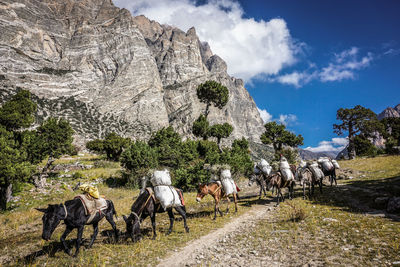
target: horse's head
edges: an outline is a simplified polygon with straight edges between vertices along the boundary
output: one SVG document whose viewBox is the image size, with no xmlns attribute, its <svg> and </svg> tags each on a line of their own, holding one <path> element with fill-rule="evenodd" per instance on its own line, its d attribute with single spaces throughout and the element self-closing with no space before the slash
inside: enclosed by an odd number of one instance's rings
<svg viewBox="0 0 400 267">
<path fill-rule="evenodd" d="M 65 219 L 66 215 L 66 212 L 62 203 L 58 205 L 49 205 L 46 209 L 42 209 L 38 208 L 35 210 L 37 210 L 44 213 L 42 219 L 43 223 L 43 227 L 42 238 L 46 241 L 50 239 L 52 234 L 60 222 L 61 220 Z"/>
<path fill-rule="evenodd" d="M 207 184 L 199 184 L 198 187 L 198 192 L 196 197 L 196 201 L 199 202 L 201 201 L 204 196 L 208 194 L 208 188 Z"/>
<path fill-rule="evenodd" d="M 140 220 L 137 214 L 132 212 L 127 218 L 124 214 L 123 217 L 123 218 L 126 224 L 126 229 L 127 233 L 132 240 L 133 242 L 138 239 L 134 237 L 140 233 Z"/>
<path fill-rule="evenodd" d="M 249 179 L 248 186 L 250 186 L 256 181 L 257 177 L 258 176 L 254 174 L 252 175 L 251 175 Z"/>
</svg>

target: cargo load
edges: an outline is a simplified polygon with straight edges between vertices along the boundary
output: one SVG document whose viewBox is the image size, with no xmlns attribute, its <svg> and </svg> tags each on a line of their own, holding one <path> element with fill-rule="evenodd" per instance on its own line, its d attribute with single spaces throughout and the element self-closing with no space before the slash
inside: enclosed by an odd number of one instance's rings
<svg viewBox="0 0 400 267">
<path fill-rule="evenodd" d="M 326 157 L 318 159 L 318 163 L 320 163 L 325 171 L 330 171 L 335 168 L 334 167 L 333 163 L 331 162 L 329 158 L 324 158 Z"/>
<path fill-rule="evenodd" d="M 280 164 L 280 170 L 282 175 L 285 180 L 289 181 L 294 180 L 294 176 L 292 171 L 291 170 L 290 166 L 285 157 L 281 157 Z"/>
<path fill-rule="evenodd" d="M 257 166 L 265 175 L 269 176 L 271 172 L 272 168 L 268 162 L 264 159 L 260 159 L 262 160 L 257 164 Z"/>
<path fill-rule="evenodd" d="M 233 193 L 237 193 L 237 190 L 236 185 L 233 179 L 232 178 L 230 170 L 224 169 L 226 170 L 222 170 L 221 173 L 220 177 L 222 186 L 226 195 L 229 195 Z"/>
<path fill-rule="evenodd" d="M 164 210 L 171 207 L 183 206 L 181 200 L 177 191 L 174 187 L 165 185 L 159 185 L 154 187 L 154 193 L 157 200 L 159 200 Z"/>
<path fill-rule="evenodd" d="M 320 168 L 319 169 L 318 163 L 313 163 L 309 165 L 309 168 L 314 176 L 315 176 L 317 180 L 323 179 L 324 178 L 324 174 Z"/>
<path fill-rule="evenodd" d="M 165 169 L 166 170 L 158 171 L 160 170 L 154 171 L 154 172 L 150 180 L 153 186 L 158 186 L 162 185 L 169 186 L 171 185 L 171 179 L 169 171 Z"/>
<path fill-rule="evenodd" d="M 340 169 L 340 166 L 336 160 L 332 160 L 331 159 L 332 163 L 336 169 Z"/>
<path fill-rule="evenodd" d="M 280 161 L 280 170 L 285 169 L 290 169 L 290 166 L 286 158 L 284 157 L 282 157 Z"/>
</svg>

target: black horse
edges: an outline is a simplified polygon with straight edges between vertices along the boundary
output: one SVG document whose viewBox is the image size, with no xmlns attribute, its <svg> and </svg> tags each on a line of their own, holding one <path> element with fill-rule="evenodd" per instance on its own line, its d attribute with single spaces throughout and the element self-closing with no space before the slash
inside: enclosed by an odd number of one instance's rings
<svg viewBox="0 0 400 267">
<path fill-rule="evenodd" d="M 261 199 L 263 193 L 266 198 L 267 194 L 267 180 L 264 174 L 254 174 L 250 176 L 248 186 L 251 186 L 255 181 L 260 188 L 259 199 Z"/>
<path fill-rule="evenodd" d="M 331 170 L 328 171 L 326 170 L 325 169 L 320 163 L 319 165 L 323 172 L 325 177 L 328 176 L 329 176 L 330 187 L 331 185 L 332 187 L 333 183 L 334 181 L 335 185 L 337 185 L 336 176 L 336 170 L 334 166 Z"/>
<path fill-rule="evenodd" d="M 85 215 L 85 208 L 80 199 L 76 198 L 75 199 L 66 201 L 64 204 L 49 205 L 46 209 L 42 209 L 38 208 L 37 210 L 43 212 L 44 214 L 42 218 L 43 222 L 43 227 L 42 238 L 46 241 L 50 239 L 52 234 L 61 221 L 64 220 L 66 228 L 60 239 L 63 245 L 65 252 L 69 255 L 71 255 L 71 251 L 67 246 L 65 240 L 68 234 L 75 228 L 77 228 L 76 253 L 75 251 L 74 257 L 78 256 L 80 245 L 81 247 L 83 230 L 86 223 L 91 214 Z M 112 227 L 114 231 L 116 240 L 118 240 L 118 231 L 115 223 L 113 219 L 113 215 L 117 215 L 112 201 L 107 200 L 107 209 L 98 212 L 90 223 L 93 225 L 94 232 L 89 244 L 89 248 L 92 246 L 98 233 L 98 223 L 105 217 Z"/>
<path fill-rule="evenodd" d="M 131 209 L 131 213 L 127 218 L 125 215 L 123 216 L 126 226 L 127 233 L 131 238 L 133 242 L 137 241 L 140 237 L 140 224 L 146 217 L 150 216 L 151 221 L 152 225 L 153 235 L 153 239 L 157 238 L 156 237 L 156 225 L 155 221 L 156 217 L 156 213 L 162 213 L 166 211 L 163 208 L 160 203 L 156 203 L 152 195 L 147 189 L 140 193 L 135 202 L 132 205 Z M 184 223 L 184 227 L 187 233 L 189 232 L 189 228 L 186 221 L 186 211 L 185 206 L 178 206 L 174 209 L 182 216 Z M 172 231 L 174 220 L 175 220 L 172 208 L 167 208 L 168 215 L 170 220 L 170 226 L 168 230 L 167 235 L 169 235 Z M 177 189 L 178 194 L 183 194 L 181 190 Z"/>
</svg>

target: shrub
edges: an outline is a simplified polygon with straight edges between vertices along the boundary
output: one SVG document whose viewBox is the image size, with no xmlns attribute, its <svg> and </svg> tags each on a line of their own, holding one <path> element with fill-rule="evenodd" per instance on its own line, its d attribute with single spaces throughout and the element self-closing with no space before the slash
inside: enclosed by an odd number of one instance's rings
<svg viewBox="0 0 400 267">
<path fill-rule="evenodd" d="M 140 141 L 136 141 L 131 144 L 122 154 L 120 159 L 122 166 L 128 170 L 133 174 L 141 175 L 145 175 L 149 169 L 156 168 L 158 165 L 156 150 L 148 145 L 147 143 Z"/>
<path fill-rule="evenodd" d="M 298 222 L 303 220 L 307 218 L 308 217 L 308 213 L 306 209 L 306 206 L 304 202 L 298 202 L 291 200 L 293 201 L 289 201 L 285 202 L 285 205 L 282 205 L 280 210 L 281 218 L 283 221 L 287 221 Z"/>
</svg>

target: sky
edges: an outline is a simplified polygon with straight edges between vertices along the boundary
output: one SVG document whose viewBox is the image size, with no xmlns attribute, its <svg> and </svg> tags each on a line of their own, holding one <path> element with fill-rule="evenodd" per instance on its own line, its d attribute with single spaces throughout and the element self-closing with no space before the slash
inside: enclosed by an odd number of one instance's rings
<svg viewBox="0 0 400 267">
<path fill-rule="evenodd" d="M 393 107 L 400 103 L 400 1 L 392 0 L 258 0 L 234 1 L 230 0 L 113 0 L 117 6 L 127 8 L 134 15 L 142 14 L 161 23 L 176 26 L 185 31 L 194 26 L 201 41 L 208 41 L 212 51 L 227 62 L 229 75 L 245 80 L 245 86 L 255 101 L 264 121 L 277 121 L 286 125 L 288 129 L 304 137 L 304 143 L 302 147 L 314 152 L 329 151 L 339 152 L 346 144 L 346 139 L 333 133 L 332 125 L 336 122 L 336 111 L 340 108 L 351 108 L 357 105 L 361 105 L 379 113 L 389 106 Z"/>
</svg>

